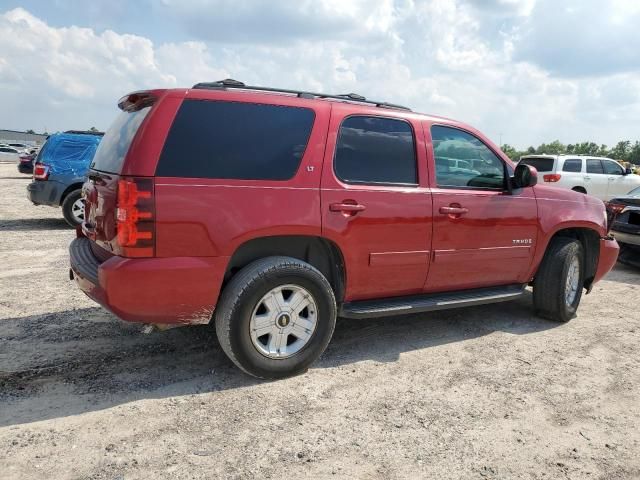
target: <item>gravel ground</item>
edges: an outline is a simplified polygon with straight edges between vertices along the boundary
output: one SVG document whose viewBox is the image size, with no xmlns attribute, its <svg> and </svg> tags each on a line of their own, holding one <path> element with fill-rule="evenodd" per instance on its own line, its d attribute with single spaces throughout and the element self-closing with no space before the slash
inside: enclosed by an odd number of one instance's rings
<svg viewBox="0 0 640 480">
<path fill-rule="evenodd" d="M 476 479 L 623 479 L 640 478 L 640 312 L 640 270 L 619 266 L 584 299 L 577 318 L 567 324 L 556 324 L 533 317 L 530 298 L 503 304 L 379 320 L 353 321 L 339 320 L 330 348 L 307 374 L 279 382 L 260 382 L 244 375 L 224 357 L 210 328 L 195 327 L 145 335 L 137 325 L 125 324 L 90 301 L 69 281 L 67 247 L 75 233 L 65 226 L 59 209 L 32 206 L 24 193 L 30 178 L 18 174 L 15 165 L 1 164 L 0 169 L 0 461 L 0 478 L 84 478 L 127 479 L 150 478 L 345 478 L 383 479 L 448 478 Z"/>
</svg>

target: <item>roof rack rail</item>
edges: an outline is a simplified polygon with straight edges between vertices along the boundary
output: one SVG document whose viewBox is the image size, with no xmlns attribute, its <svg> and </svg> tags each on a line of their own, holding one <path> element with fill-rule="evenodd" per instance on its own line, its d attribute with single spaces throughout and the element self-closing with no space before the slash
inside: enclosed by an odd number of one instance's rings
<svg viewBox="0 0 640 480">
<path fill-rule="evenodd" d="M 63 132 L 63 133 L 76 134 L 85 134 L 90 135 L 103 136 L 104 132 L 88 130 L 68 130 Z"/>
<path fill-rule="evenodd" d="M 300 98 L 305 98 L 310 99 L 315 98 L 343 100 L 374 105 L 381 108 L 387 108 L 411 111 L 411 109 L 404 106 L 386 102 L 380 102 L 366 99 L 364 96 L 354 93 L 342 94 L 337 95 L 304 91 L 246 85 L 242 82 L 232 79 L 225 79 L 220 81 L 210 82 L 201 82 L 196 84 L 191 88 L 198 89 L 202 89 L 223 90 L 231 88 L 235 88 L 239 89 L 288 94 L 295 95 Z"/>
</svg>

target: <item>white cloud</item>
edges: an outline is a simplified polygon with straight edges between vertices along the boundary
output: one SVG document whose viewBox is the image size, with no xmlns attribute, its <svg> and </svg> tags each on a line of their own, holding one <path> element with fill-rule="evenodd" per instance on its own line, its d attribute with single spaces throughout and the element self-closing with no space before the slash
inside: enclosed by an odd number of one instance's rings
<svg viewBox="0 0 640 480">
<path fill-rule="evenodd" d="M 536 51 L 536 45 L 526 42 L 548 17 L 539 12 L 541 1 L 497 0 L 484 2 L 443 0 L 421 1 L 405 0 L 372 2 L 333 0 L 290 2 L 266 2 L 195 0 L 165 0 L 163 8 L 153 11 L 190 31 L 193 41 L 156 43 L 144 36 L 118 33 L 116 27 L 102 31 L 74 26 L 56 28 L 21 8 L 0 14 L 0 99 L 5 113 L 1 127 L 33 129 L 106 128 L 116 113 L 115 102 L 126 92 L 143 88 L 173 87 L 230 77 L 254 84 L 342 93 L 355 92 L 380 100 L 406 104 L 418 110 L 468 121 L 495 140 L 501 139 L 521 147 L 555 139 L 571 142 L 587 139 L 610 144 L 622 138 L 636 139 L 635 119 L 640 115 L 638 64 L 623 73 L 607 72 L 586 77 L 559 75 L 542 61 L 524 55 L 523 45 Z M 616 0 L 611 19 L 624 10 L 625 0 Z"/>
</svg>

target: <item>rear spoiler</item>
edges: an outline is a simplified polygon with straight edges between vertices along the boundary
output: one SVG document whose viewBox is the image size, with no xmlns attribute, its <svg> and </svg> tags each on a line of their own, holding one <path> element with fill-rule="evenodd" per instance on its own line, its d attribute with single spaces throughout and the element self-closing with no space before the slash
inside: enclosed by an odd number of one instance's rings
<svg viewBox="0 0 640 480">
<path fill-rule="evenodd" d="M 133 112 L 152 105 L 160 96 L 165 91 L 163 88 L 158 90 L 150 90 L 136 91 L 123 96 L 118 102 L 118 107 L 122 110 L 128 112 Z"/>
</svg>

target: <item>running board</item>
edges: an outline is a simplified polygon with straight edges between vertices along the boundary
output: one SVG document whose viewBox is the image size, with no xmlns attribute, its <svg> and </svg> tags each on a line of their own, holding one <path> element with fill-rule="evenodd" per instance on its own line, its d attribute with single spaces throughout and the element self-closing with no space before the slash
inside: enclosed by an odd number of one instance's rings
<svg viewBox="0 0 640 480">
<path fill-rule="evenodd" d="M 342 305 L 339 316 L 346 318 L 374 318 L 394 315 L 409 314 L 501 302 L 516 299 L 524 294 L 526 285 L 517 284 L 504 286 L 452 292 L 419 295 L 390 298 L 378 300 L 370 300 L 349 302 Z"/>
</svg>

